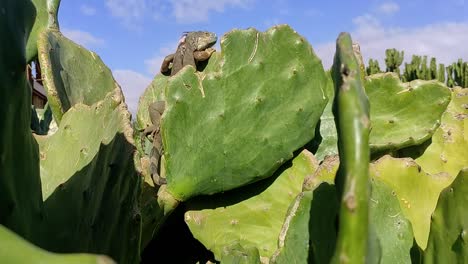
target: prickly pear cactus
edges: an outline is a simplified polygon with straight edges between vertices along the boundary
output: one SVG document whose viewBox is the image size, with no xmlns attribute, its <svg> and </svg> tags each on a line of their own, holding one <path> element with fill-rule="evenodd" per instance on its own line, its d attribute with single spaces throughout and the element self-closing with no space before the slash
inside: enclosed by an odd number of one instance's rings
<svg viewBox="0 0 468 264">
<path fill-rule="evenodd" d="M 235 30 L 225 35 L 221 42 L 221 52 L 211 60 L 203 72 L 196 72 L 193 67 L 186 67 L 173 77 L 168 78 L 164 93 L 167 101 L 166 109 L 162 118 L 162 127 L 167 185 L 167 191 L 178 200 L 186 200 L 192 196 L 222 192 L 271 176 L 280 165 L 293 157 L 292 153 L 313 138 L 316 124 L 327 102 L 325 91 L 326 77 L 321 63 L 306 40 L 300 36 L 288 26 L 276 26 L 263 33 L 253 29 L 245 30 Z"/>
<path fill-rule="evenodd" d="M 130 116 L 121 91 L 110 71 L 94 53 L 88 51 L 67 39 L 56 29 L 50 29 L 41 34 L 38 44 L 45 85 L 52 107 L 56 102 L 54 114 L 60 117 L 59 129 L 53 136 L 37 137 L 40 148 L 40 160 L 44 215 L 37 240 L 42 247 L 58 252 L 73 252 L 77 251 L 105 253 L 122 263 L 131 263 L 139 261 L 141 220 L 142 216 L 139 210 L 140 181 L 138 163 L 134 156 L 136 152 L 130 122 Z M 67 212 L 63 213 L 63 203 L 67 204 Z"/>
<path fill-rule="evenodd" d="M 446 174 L 428 174 L 413 160 L 409 158 L 400 158 L 402 159 L 393 158 L 387 155 L 382 157 L 371 165 L 371 176 L 382 181 L 394 191 L 399 200 L 400 206 L 404 215 L 412 224 L 415 240 L 422 249 L 426 248 L 429 232 L 431 215 L 436 206 L 437 200 L 442 189 L 446 187 L 452 182 L 452 178 Z"/>
<path fill-rule="evenodd" d="M 2 101 L 0 105 L 0 162 L 0 223 L 27 239 L 31 239 L 37 227 L 35 224 L 40 220 L 41 200 L 41 192 L 39 172 L 39 162 L 38 147 L 31 133 L 30 125 L 31 115 L 31 90 L 28 84 L 25 73 L 26 65 L 25 45 L 35 18 L 34 8 L 30 1 L 22 0 L 6 0 L 0 2 L 0 34 L 2 38 L 0 46 L 0 97 Z"/>
<path fill-rule="evenodd" d="M 319 130 L 308 149 L 312 151 L 318 160 L 324 160 L 326 156 L 332 156 L 338 154 L 337 141 L 337 134 L 334 116 L 333 115 L 332 110 L 334 99 L 334 85 L 333 80 L 331 76 L 331 72 L 327 70 L 326 74 L 327 78 L 327 84 L 325 87 L 325 91 L 327 96 L 329 100 L 320 118 Z"/>
<path fill-rule="evenodd" d="M 381 248 L 381 256 L 378 263 L 384 264 L 401 263 L 411 263 L 410 250 L 413 245 L 413 233 L 411 223 L 405 216 L 400 207 L 399 198 L 394 191 L 378 178 L 372 178 L 371 183 L 372 188 L 369 205 L 370 220 L 374 226 L 376 235 Z"/>
<path fill-rule="evenodd" d="M 257 248 L 255 247 L 243 248 L 239 243 L 234 245 L 223 248 L 221 259 L 221 263 L 232 264 L 260 264 L 260 256 Z"/>
<path fill-rule="evenodd" d="M 48 28 L 58 28 L 58 21 L 57 17 L 60 4 L 60 0 L 31 0 L 36 10 L 36 18 L 27 43 L 26 50 L 26 54 L 28 62 L 37 57 L 38 53 L 37 41 L 40 34 Z"/>
<path fill-rule="evenodd" d="M 310 212 L 313 195 L 312 191 L 308 191 L 304 192 L 301 192 L 291 204 L 289 208 L 287 216 L 283 224 L 278 242 L 278 248 L 270 259 L 270 263 L 302 263 L 306 264 L 309 257 L 309 223 L 311 216 Z"/>
<path fill-rule="evenodd" d="M 100 255 L 82 254 L 84 253 L 76 254 L 58 254 L 46 251 L 33 245 L 8 229 L 1 225 L 0 226 L 0 259 L 2 263 L 17 264 L 21 264 L 25 263 L 36 264 L 46 263 L 51 264 L 60 264 L 64 263 L 71 264 L 116 264 L 113 260 L 108 257 Z"/>
<path fill-rule="evenodd" d="M 372 128 L 370 135 L 370 146 L 373 151 L 392 150 L 396 150 L 401 148 L 420 144 L 431 137 L 440 124 L 441 117 L 450 101 L 450 91 L 448 87 L 436 81 L 427 81 L 417 80 L 407 83 L 401 83 L 398 76 L 394 73 L 385 73 L 372 75 L 366 78 L 365 87 L 370 103 L 370 113 Z"/>
<path fill-rule="evenodd" d="M 468 88 L 455 87 L 452 91 L 452 99 L 442 117 L 441 124 L 433 136 L 431 144 L 424 151 L 422 155 L 415 159 L 418 164 L 427 172 L 432 174 L 443 173 L 448 173 L 453 180 L 460 170 L 468 165 L 468 154 L 467 156 L 468 144 Z"/>
<path fill-rule="evenodd" d="M 468 212 L 465 207 L 468 203 L 468 168 L 464 168 L 458 175 L 453 183 L 442 191 L 439 198 L 436 209 L 431 217 L 431 227 L 428 244 L 427 248 L 424 253 L 424 263 L 432 264 L 433 263 L 468 263 L 468 247 L 467 242 L 468 230 Z"/>
<path fill-rule="evenodd" d="M 43 32 L 39 37 L 38 41 L 39 57 L 42 68 L 44 87 L 48 96 L 48 100 L 53 112 L 54 118 L 59 125 L 63 114 L 76 104 L 81 103 L 89 106 L 96 103 L 112 91 L 118 86 L 113 79 L 110 69 L 105 65 L 97 54 L 82 47 L 63 36 L 61 32 L 55 28 L 50 28 Z"/>
<path fill-rule="evenodd" d="M 339 219 L 339 229 L 335 253 L 330 263 L 341 263 L 343 259 L 350 263 L 364 263 L 367 256 L 368 222 L 368 207 L 369 191 L 368 180 L 369 176 L 368 167 L 370 157 L 369 144 L 369 130 L 370 126 L 369 115 L 369 103 L 362 84 L 360 67 L 356 58 L 355 58 L 350 35 L 342 32 L 337 39 L 335 56 L 332 71 L 335 87 L 335 99 L 333 111 L 335 117 L 338 137 L 338 147 L 340 159 L 340 163 L 335 181 L 340 204 Z"/>
<path fill-rule="evenodd" d="M 284 240 L 287 232 L 286 219 L 293 217 L 293 214 L 288 214 L 288 207 L 296 200 L 296 196 L 301 192 L 301 188 L 305 177 L 313 173 L 319 164 L 310 152 L 304 151 L 294 159 L 291 167 L 279 172 L 280 174 L 259 183 L 243 187 L 240 193 L 233 189 L 230 194 L 218 199 L 209 198 L 209 200 L 189 205 L 190 208 L 214 208 L 216 209 L 190 210 L 185 214 L 185 220 L 195 238 L 202 242 L 205 246 L 213 252 L 216 258 L 220 259 L 224 247 L 238 243 L 244 248 L 255 247 L 259 250 L 260 257 L 265 260 L 271 257 L 278 249 L 283 250 L 282 248 L 287 245 Z M 308 232 L 301 228 L 302 232 Z"/>
</svg>

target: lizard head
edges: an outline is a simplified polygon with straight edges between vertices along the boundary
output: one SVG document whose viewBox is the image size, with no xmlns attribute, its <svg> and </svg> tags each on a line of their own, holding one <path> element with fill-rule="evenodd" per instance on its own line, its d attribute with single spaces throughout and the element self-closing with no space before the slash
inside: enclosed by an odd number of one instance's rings
<svg viewBox="0 0 468 264">
<path fill-rule="evenodd" d="M 186 33 L 185 42 L 188 42 L 195 47 L 197 51 L 204 50 L 208 48 L 209 48 L 215 44 L 217 40 L 217 36 L 215 33 L 203 31 L 191 31 L 193 32 L 188 32 Z"/>
</svg>

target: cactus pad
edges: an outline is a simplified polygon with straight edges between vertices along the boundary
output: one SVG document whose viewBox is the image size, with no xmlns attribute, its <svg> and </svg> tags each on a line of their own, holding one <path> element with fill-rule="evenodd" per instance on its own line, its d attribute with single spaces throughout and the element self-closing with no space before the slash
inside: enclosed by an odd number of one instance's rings
<svg viewBox="0 0 468 264">
<path fill-rule="evenodd" d="M 427 248 L 424 253 L 424 263 L 432 264 L 433 263 L 468 263 L 468 212 L 466 208 L 468 201 L 468 168 L 464 168 L 458 175 L 453 183 L 442 191 L 439 198 L 436 209 L 431 218 L 431 229 Z"/>
<path fill-rule="evenodd" d="M 302 184 L 306 175 L 312 174 L 317 167 L 317 162 L 310 152 L 304 151 L 293 160 L 291 167 L 281 172 L 272 183 L 266 180 L 270 184 L 267 188 L 256 185 L 244 187 L 238 190 L 231 190 L 231 200 L 239 198 L 239 191 L 249 198 L 226 205 L 230 199 L 224 195 L 224 203 L 215 205 L 215 209 L 189 210 L 185 215 L 185 220 L 195 238 L 202 242 L 206 247 L 212 251 L 217 259 L 221 257 L 223 247 L 238 243 L 245 248 L 254 247 L 258 248 L 260 256 L 268 259 L 278 248 L 277 242 L 290 205 L 301 191 Z M 205 202 L 202 207 L 206 208 L 210 204 Z M 218 199 L 209 198 L 210 202 Z M 263 184 L 263 181 L 255 184 Z M 260 194 L 259 190 L 264 189 Z"/>
<path fill-rule="evenodd" d="M 65 37 L 61 32 L 56 29 L 49 29 L 40 34 L 38 41 L 39 59 L 43 70 L 44 88 L 46 89 L 49 103 L 52 109 L 55 120 L 59 124 L 63 114 L 75 104 L 80 103 L 90 106 L 105 97 L 107 93 L 112 92 L 116 87 L 115 81 L 109 68 L 103 62 L 97 54 L 84 48 Z"/>
<path fill-rule="evenodd" d="M 70 264 L 116 264 L 113 260 L 106 256 L 100 255 L 82 254 L 84 253 L 76 254 L 58 254 L 46 251 L 31 244 L 0 224 L 0 259 L 2 263 L 15 264 L 21 264 L 25 263 L 32 264 L 41 264 L 45 263 L 52 264 L 61 264 L 65 263 Z"/>
<path fill-rule="evenodd" d="M 57 252 L 97 252 L 109 255 L 116 260 L 123 263 L 139 262 L 142 215 L 139 210 L 140 180 L 140 166 L 135 156 L 136 150 L 132 136 L 133 132 L 130 123 L 130 116 L 120 88 L 114 80 L 110 71 L 95 54 L 83 48 L 62 36 L 58 30 L 49 29 L 41 35 L 39 43 L 40 57 L 50 104 L 55 115 L 60 117 L 59 127 L 54 135 L 43 137 L 36 137 L 40 147 L 40 162 L 44 214 L 38 234 L 37 243 L 43 248 Z"/>
<path fill-rule="evenodd" d="M 293 157 L 293 152 L 313 139 L 316 124 L 327 102 L 325 93 L 326 77 L 321 63 L 306 40 L 295 32 L 288 26 L 276 26 L 263 33 L 253 29 L 232 31 L 224 36 L 221 42 L 220 58 L 211 60 L 203 72 L 196 72 L 193 67 L 187 66 L 169 79 L 165 89 L 166 107 L 162 120 L 162 130 L 165 158 L 165 167 L 168 191 L 177 199 L 184 200 L 196 195 L 222 192 L 271 176 L 280 165 Z"/>
<path fill-rule="evenodd" d="M 416 158 L 416 161 L 426 172 L 434 174 L 443 172 L 447 173 L 454 179 L 458 172 L 468 164 L 468 88 L 463 88 L 455 87 L 452 92 L 452 99 L 446 111 L 443 115 L 441 124 L 433 136 L 431 143 L 420 157 Z"/>
<path fill-rule="evenodd" d="M 440 124 L 440 119 L 450 101 L 450 91 L 448 87 L 436 81 L 427 81 L 417 80 L 407 83 L 401 83 L 398 77 L 395 73 L 385 73 L 372 75 L 366 78 L 365 86 L 371 107 L 370 112 L 372 129 L 370 135 L 370 146 L 373 151 L 394 150 L 414 145 L 420 144 L 431 137 Z"/>
<path fill-rule="evenodd" d="M 35 224 L 39 219 L 40 215 L 41 197 L 38 148 L 31 133 L 30 125 L 31 117 L 31 91 L 25 75 L 26 63 L 25 44 L 34 21 L 34 8 L 30 1 L 19 0 L 0 1 L 0 34 L 2 38 L 0 46 L 0 97 L 2 101 L 0 106 L 0 223 L 27 239 L 31 239 L 36 228 Z"/>
<path fill-rule="evenodd" d="M 312 191 L 308 191 L 304 192 L 301 192 L 291 204 L 286 218 L 283 225 L 278 241 L 278 248 L 270 259 L 270 263 L 286 264 L 291 263 L 302 263 L 306 264 L 309 257 L 309 223 L 311 216 L 310 212 L 312 199 L 313 195 Z"/>
<path fill-rule="evenodd" d="M 442 189 L 446 187 L 451 183 L 452 179 L 449 175 L 443 173 L 434 175 L 424 172 L 418 164 L 411 159 L 407 158 L 398 159 L 385 155 L 371 165 L 371 176 L 382 181 L 393 190 L 398 198 L 401 209 L 404 215 L 412 224 L 415 240 L 422 249 L 426 248 L 429 232 L 431 215 L 436 206 L 437 200 Z"/>
<path fill-rule="evenodd" d="M 379 263 L 383 264 L 402 263 L 411 263 L 410 250 L 413 245 L 413 233 L 411 224 L 406 218 L 402 212 L 398 198 L 393 191 L 380 180 L 377 178 L 371 179 L 372 189 L 369 205 L 370 219 L 376 232 L 375 233 L 380 243 L 382 252 Z"/>
</svg>

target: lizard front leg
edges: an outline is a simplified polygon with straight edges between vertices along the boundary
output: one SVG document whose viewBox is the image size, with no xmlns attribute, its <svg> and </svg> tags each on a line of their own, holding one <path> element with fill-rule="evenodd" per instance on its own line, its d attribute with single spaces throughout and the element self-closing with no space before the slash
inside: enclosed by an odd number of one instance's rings
<svg viewBox="0 0 468 264">
<path fill-rule="evenodd" d="M 216 50 L 213 48 L 207 48 L 207 49 L 199 51 L 195 51 L 193 52 L 193 56 L 196 61 L 204 61 L 210 58 L 213 52 L 214 53 Z"/>
<path fill-rule="evenodd" d="M 163 61 L 161 65 L 160 72 L 162 73 L 166 73 L 170 71 L 169 65 L 173 62 L 175 55 L 176 54 L 171 54 L 167 56 L 166 56 Z"/>
</svg>

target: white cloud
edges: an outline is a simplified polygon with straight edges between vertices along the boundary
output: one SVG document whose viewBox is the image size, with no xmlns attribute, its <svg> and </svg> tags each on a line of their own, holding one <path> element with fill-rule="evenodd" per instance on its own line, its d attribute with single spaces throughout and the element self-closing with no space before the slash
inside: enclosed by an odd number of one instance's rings
<svg viewBox="0 0 468 264">
<path fill-rule="evenodd" d="M 147 0 L 106 0 L 105 2 L 107 7 L 110 11 L 112 15 L 121 19 L 123 24 L 128 27 L 134 29 L 138 28 L 138 24 L 144 16 L 148 5 Z"/>
<path fill-rule="evenodd" d="M 142 94 L 147 87 L 151 82 L 152 80 L 148 77 L 140 73 L 131 70 L 123 69 L 113 70 L 113 75 L 116 80 L 120 85 L 122 89 L 123 93 L 125 97 L 125 101 L 130 111 L 134 117 L 136 116 L 139 99 Z"/>
<path fill-rule="evenodd" d="M 386 48 L 394 48 L 405 51 L 405 62 L 411 61 L 411 55 L 425 55 L 436 58 L 438 63 L 442 63 L 446 64 L 454 62 L 459 58 L 468 58 L 468 26 L 468 22 L 455 23 L 451 22 L 432 24 L 420 27 L 406 28 L 402 28 L 384 27 L 374 16 L 366 15 L 353 19 L 356 27 L 351 33 L 353 41 L 359 43 L 364 60 L 367 65 L 369 58 L 378 59 L 380 64 L 381 68 L 385 68 L 384 60 Z M 315 49 L 320 58 L 321 58 L 326 69 L 330 68 L 332 63 L 335 50 L 335 42 L 318 44 Z"/>
<path fill-rule="evenodd" d="M 161 65 L 163 61 L 166 56 L 175 52 L 177 48 L 178 44 L 178 42 L 174 42 L 172 43 L 168 43 L 160 48 L 157 54 L 152 57 L 152 58 L 145 60 L 145 64 L 147 69 L 147 73 L 151 74 L 152 75 L 156 75 L 160 70 Z"/>
<path fill-rule="evenodd" d="M 378 10 L 379 12 L 384 14 L 389 15 L 393 14 L 399 11 L 400 8 L 398 4 L 393 2 L 388 2 L 381 4 L 378 8 Z"/>
<path fill-rule="evenodd" d="M 61 31 L 66 37 L 70 39 L 79 44 L 88 48 L 91 46 L 97 46 L 102 45 L 104 44 L 104 40 L 95 36 L 88 32 L 74 29 L 63 28 Z"/>
<path fill-rule="evenodd" d="M 156 20 L 160 20 L 169 16 L 173 16 L 175 18 L 175 22 L 183 24 L 202 22 L 208 21 L 211 12 L 223 13 L 225 9 L 229 7 L 248 8 L 249 6 L 254 0 L 105 0 L 106 5 L 113 16 L 120 18 L 122 23 L 127 27 L 131 29 L 140 29 L 141 23 L 145 17 L 151 17 Z"/>
<path fill-rule="evenodd" d="M 96 14 L 96 9 L 90 6 L 86 5 L 81 5 L 80 8 L 81 13 L 87 16 L 92 16 Z"/>
<path fill-rule="evenodd" d="M 208 20 L 210 11 L 214 11 L 220 13 L 224 12 L 226 6 L 235 7 L 247 8 L 251 0 L 171 0 L 173 8 L 173 13 L 178 23 L 190 23 L 203 22 Z"/>
</svg>

